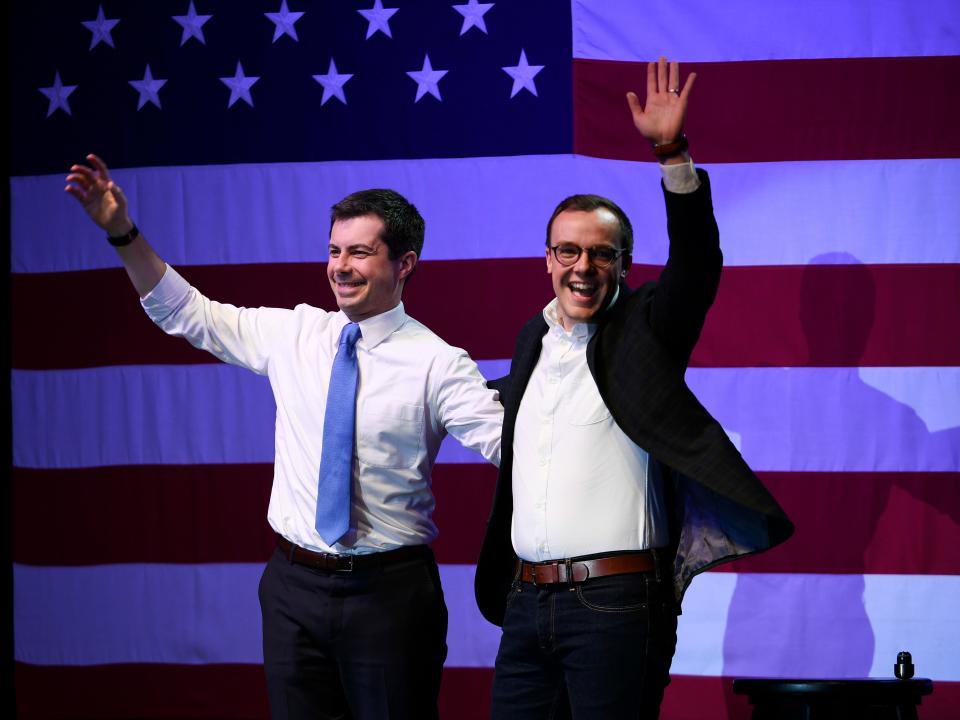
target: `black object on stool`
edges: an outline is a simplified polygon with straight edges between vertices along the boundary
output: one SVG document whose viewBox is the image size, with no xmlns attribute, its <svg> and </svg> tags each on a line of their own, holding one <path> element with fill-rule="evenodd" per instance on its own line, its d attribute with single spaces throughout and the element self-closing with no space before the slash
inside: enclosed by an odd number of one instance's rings
<svg viewBox="0 0 960 720">
<path fill-rule="evenodd" d="M 932 680 L 924 678 L 913 679 L 914 669 L 910 652 L 899 652 L 894 670 L 897 679 L 734 679 L 733 684 L 734 693 L 747 696 L 753 708 L 752 720 L 849 720 L 853 718 L 865 720 L 918 720 L 917 706 L 921 704 L 921 697 L 933 693 Z"/>
</svg>

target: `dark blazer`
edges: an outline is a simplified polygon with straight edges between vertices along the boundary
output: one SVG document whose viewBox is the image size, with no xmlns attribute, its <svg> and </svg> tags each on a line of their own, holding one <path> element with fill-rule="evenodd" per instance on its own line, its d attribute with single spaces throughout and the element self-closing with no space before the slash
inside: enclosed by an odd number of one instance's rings
<svg viewBox="0 0 960 720">
<path fill-rule="evenodd" d="M 586 347 L 588 366 L 603 399 L 620 429 L 651 456 L 650 471 L 659 475 L 666 501 L 671 542 L 667 552 L 672 561 L 675 596 L 679 602 L 694 575 L 720 563 L 770 548 L 791 536 L 793 524 L 742 458 L 721 427 L 685 385 L 684 373 L 719 284 L 722 259 L 707 173 L 698 169 L 702 186 L 691 194 L 676 194 L 665 191 L 670 244 L 668 261 L 658 280 L 646 283 L 634 292 L 621 282 L 618 301 L 597 318 L 598 328 Z M 515 574 L 516 557 L 511 543 L 513 442 L 519 404 L 538 359 L 547 325 L 540 312 L 526 324 L 518 337 L 509 375 L 495 382 L 505 408 L 500 471 L 475 578 L 476 599 L 483 616 L 493 624 L 502 625 L 506 597 Z"/>
</svg>

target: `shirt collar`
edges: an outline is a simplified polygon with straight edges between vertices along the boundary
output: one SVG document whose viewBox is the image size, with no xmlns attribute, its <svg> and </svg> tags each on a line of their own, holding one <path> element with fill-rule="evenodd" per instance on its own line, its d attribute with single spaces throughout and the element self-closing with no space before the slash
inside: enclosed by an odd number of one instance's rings
<svg viewBox="0 0 960 720">
<path fill-rule="evenodd" d="M 560 321 L 558 313 L 558 300 L 555 296 L 543 310 L 543 316 L 547 324 L 550 331 L 556 334 L 566 334 L 573 338 L 590 338 L 597 328 L 597 323 L 593 322 L 587 323 L 576 323 L 569 333 L 566 333 Z M 606 308 L 608 309 L 616 303 L 619 295 L 619 286 L 616 286 L 614 295 Z"/>
<path fill-rule="evenodd" d="M 361 338 L 357 343 L 367 350 L 371 350 L 385 340 L 405 323 L 407 319 L 403 303 L 401 302 L 392 309 L 375 316 L 363 320 L 358 323 L 361 331 Z M 350 320 L 341 310 L 337 312 L 337 330 L 338 334 Z"/>
</svg>

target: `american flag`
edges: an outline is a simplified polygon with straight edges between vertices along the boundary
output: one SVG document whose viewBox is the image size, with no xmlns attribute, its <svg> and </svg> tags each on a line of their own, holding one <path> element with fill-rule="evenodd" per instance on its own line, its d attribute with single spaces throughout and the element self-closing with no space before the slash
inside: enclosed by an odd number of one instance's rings
<svg viewBox="0 0 960 720">
<path fill-rule="evenodd" d="M 360 187 L 393 187 L 417 204 L 428 222 L 423 260 L 404 297 L 409 313 L 475 357 L 489 377 L 504 373 L 517 329 L 552 297 L 543 262 L 544 225 L 558 199 L 575 192 L 603 193 L 623 205 L 638 230 L 631 285 L 656 276 L 667 249 L 658 167 L 631 124 L 624 93 L 645 88 L 645 61 L 664 55 L 699 73 L 687 125 L 694 162 L 710 170 L 726 265 L 720 291 L 686 377 L 796 523 L 797 533 L 785 546 L 697 577 L 687 595 L 663 718 L 746 718 L 750 708 L 730 690 L 730 677 L 891 677 L 898 650 L 912 651 L 919 675 L 936 683 L 921 712 L 926 720 L 954 717 L 960 701 L 960 254 L 960 6 L 953 0 L 862 2 L 539 0 L 459 3 L 403 0 L 176 0 L 153 3 L 19 0 L 10 9 L 12 372 L 16 695 L 19 717 L 265 718 L 256 584 L 274 540 L 265 518 L 272 472 L 274 404 L 267 383 L 164 335 L 145 318 L 111 248 L 62 189 L 65 170 L 93 150 L 106 159 L 130 199 L 132 216 L 163 257 L 212 298 L 243 305 L 335 307 L 323 271 L 329 205 Z M 496 472 L 473 455 L 448 444 L 434 475 L 441 570 L 452 627 L 440 706 L 444 718 L 485 718 L 499 630 L 482 621 L 472 601 L 472 576 Z"/>
</svg>

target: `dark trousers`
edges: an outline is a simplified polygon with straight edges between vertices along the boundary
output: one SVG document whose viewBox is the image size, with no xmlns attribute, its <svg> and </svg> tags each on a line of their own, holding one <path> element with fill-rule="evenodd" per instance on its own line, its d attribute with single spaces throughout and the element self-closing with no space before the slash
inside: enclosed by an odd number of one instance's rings
<svg viewBox="0 0 960 720">
<path fill-rule="evenodd" d="M 659 582 L 652 572 L 596 578 L 574 586 L 537 587 L 529 583 L 515 583 L 509 594 L 493 684 L 492 715 L 495 720 L 548 720 L 572 718 L 576 720 L 647 720 L 657 718 L 676 643 L 677 612 L 669 582 Z"/>
<path fill-rule="evenodd" d="M 318 570 L 291 563 L 278 549 L 269 560 L 260 583 L 259 592 L 263 621 L 264 662 L 271 713 L 274 720 L 364 720 L 429 719 L 438 717 L 437 704 L 442 668 L 446 655 L 447 613 L 436 563 L 428 548 L 424 548 L 424 556 L 401 562 L 346 572 Z"/>
</svg>

